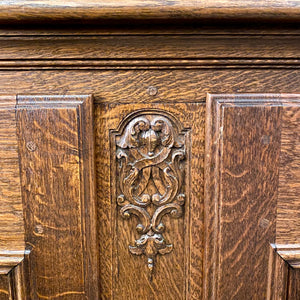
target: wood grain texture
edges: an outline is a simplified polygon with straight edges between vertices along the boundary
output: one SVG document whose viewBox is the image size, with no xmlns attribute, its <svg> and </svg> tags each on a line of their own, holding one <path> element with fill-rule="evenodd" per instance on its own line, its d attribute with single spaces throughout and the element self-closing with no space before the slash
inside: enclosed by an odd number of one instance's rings
<svg viewBox="0 0 300 300">
<path fill-rule="evenodd" d="M 29 264 L 30 275 L 28 280 L 31 288 L 29 299 L 98 299 L 97 260 L 97 251 L 95 231 L 94 184 L 93 152 L 92 101 L 90 96 L 18 96 L 17 103 L 17 115 L 20 155 L 22 190 L 25 209 L 26 246 L 31 249 Z"/>
<path fill-rule="evenodd" d="M 23 259 L 25 250 L 24 233 L 23 210 L 21 194 L 18 147 L 16 128 L 15 108 L 16 102 L 16 96 L 1 96 L 0 101 L 0 212 L 1 216 L 0 221 L 0 274 L 6 274 Z"/>
<path fill-rule="evenodd" d="M 83 36 L 116 36 L 157 35 L 161 36 L 180 35 L 234 35 L 238 36 L 257 35 L 272 35 L 270 36 L 287 35 L 291 36 L 300 34 L 300 29 L 296 26 L 286 26 L 283 23 L 275 25 L 268 26 L 265 24 L 258 24 L 254 27 L 250 27 L 245 24 L 239 24 L 239 28 L 234 24 L 230 24 L 219 27 L 218 24 L 206 27 L 200 24 L 194 24 L 191 26 L 183 26 L 179 23 L 173 26 L 164 26 L 152 24 L 154 26 L 133 26 L 129 22 L 127 25 L 119 26 L 100 27 L 96 26 L 61 26 L 57 27 L 45 26 L 30 26 L 21 28 L 13 26 L 0 27 L 0 36 L 13 37 L 20 37 L 55 36 L 66 36 L 70 37 Z"/>
<path fill-rule="evenodd" d="M 204 271 L 205 275 L 205 299 L 264 299 L 267 294 L 267 281 L 269 253 L 269 243 L 275 240 L 276 203 L 278 176 L 278 166 L 280 150 L 280 108 L 268 105 L 268 97 L 264 95 L 209 95 L 207 105 L 206 142 L 206 176 L 205 180 L 206 246 Z M 235 274 L 233 279 L 230 274 Z"/>
<path fill-rule="evenodd" d="M 1 276 L 0 274 L 0 299 L 3 300 L 9 300 L 9 280 L 7 275 L 2 274 Z"/>
<path fill-rule="evenodd" d="M 2 21 L 18 22 L 35 21 L 43 22 L 50 21 L 83 21 L 87 22 L 92 21 L 103 21 L 124 19 L 139 20 L 156 20 L 167 19 L 169 23 L 174 19 L 193 20 L 198 19 L 207 21 L 212 20 L 271 20 L 280 21 L 287 20 L 298 21 L 300 13 L 299 1 L 295 0 L 283 1 L 268 0 L 263 2 L 253 0 L 241 1 L 220 0 L 200 1 L 193 0 L 185 1 L 181 0 L 169 1 L 148 0 L 146 1 L 137 0 L 125 1 L 106 0 L 101 2 L 92 0 L 86 1 L 81 0 L 69 1 L 56 0 L 52 1 L 47 0 L 35 1 L 30 0 L 25 2 L 18 0 L 12 1 L 4 1 L 1 6 L 2 13 L 0 15 Z"/>
<path fill-rule="evenodd" d="M 167 103 L 178 102 L 204 102 L 206 98 L 206 94 L 213 90 L 216 93 L 221 93 L 225 90 L 229 93 L 267 93 L 271 90 L 275 93 L 288 93 L 292 90 L 296 93 L 300 93 L 300 70 L 246 70 L 241 70 L 189 70 L 141 70 L 135 71 L 131 70 L 127 71 L 123 70 L 119 71 L 43 71 L 12 72 L 4 71 L 0 71 L 0 83 L 3 92 L 20 94 L 25 93 L 43 94 L 46 86 L 48 94 L 83 94 L 84 92 L 94 95 L 95 102 L 103 103 L 160 102 Z M 148 90 L 148 86 L 154 86 L 158 89 L 158 93 L 154 96 L 149 95 Z"/>
<path fill-rule="evenodd" d="M 67 67 L 84 65 L 94 67 L 116 65 L 129 67 L 131 62 L 132 67 L 151 65 L 155 67 L 173 65 L 169 60 L 173 60 L 174 67 L 179 66 L 192 67 L 196 65 L 201 66 L 217 65 L 219 67 L 232 64 L 242 66 L 246 64 L 253 65 L 265 64 L 270 67 L 280 65 L 279 59 L 291 59 L 290 63 L 299 64 L 298 50 L 300 38 L 299 34 L 295 35 L 280 34 L 276 35 L 264 34 L 253 34 L 249 35 L 241 34 L 191 34 L 187 35 L 177 34 L 169 35 L 141 34 L 129 35 L 99 35 L 59 36 L 55 35 L 21 36 L 0 36 L 1 50 L 0 56 L 1 62 L 0 67 L 26 66 L 27 60 L 32 60 L 33 67 L 57 65 L 63 65 Z"/>
<path fill-rule="evenodd" d="M 279 184 L 279 189 L 277 209 L 276 240 L 276 244 L 300 244 L 300 228 L 299 224 L 300 212 L 300 203 L 299 199 L 300 191 L 300 97 L 296 98 L 293 103 L 287 103 L 283 108 L 282 116 L 281 139 L 281 152 L 280 161 Z"/>
<path fill-rule="evenodd" d="M 172 105 L 158 104 L 137 104 L 133 103 L 128 105 L 106 104 L 96 105 L 96 149 L 98 204 L 98 209 L 100 260 L 100 282 L 102 299 L 119 299 L 123 298 L 130 299 L 201 299 L 202 291 L 203 226 L 203 183 L 204 127 L 204 109 L 203 104 L 191 104 L 177 103 Z M 133 112 L 153 110 L 153 109 L 170 114 L 176 118 L 183 128 L 187 128 L 190 136 L 190 141 L 187 145 L 189 170 L 185 176 L 185 183 L 186 199 L 184 217 L 177 219 L 164 218 L 166 240 L 174 242 L 174 248 L 171 253 L 158 257 L 152 279 L 148 275 L 147 265 L 143 256 L 133 256 L 128 249 L 128 242 L 138 238 L 134 230 L 137 224 L 135 219 L 124 220 L 119 214 L 119 209 L 116 204 L 116 182 L 114 172 L 115 151 L 110 149 L 114 144 L 111 138 L 111 132 L 116 130 L 123 119 Z"/>
<path fill-rule="evenodd" d="M 289 275 L 288 290 L 287 299 L 291 300 L 300 298 L 300 270 L 298 269 L 294 269 L 290 267 L 289 270 Z"/>
<path fill-rule="evenodd" d="M 274 249 L 279 256 L 285 261 L 289 264 L 290 267 L 295 268 L 300 268 L 300 244 L 295 244 L 292 243 L 288 244 L 275 244 L 273 245 Z M 291 235 L 285 235 L 285 241 L 286 239 L 287 241 L 290 236 L 290 240 L 293 240 L 293 232 L 291 232 Z M 294 217 L 295 212 L 291 210 L 291 220 L 293 220 L 293 222 L 297 222 L 296 221 Z M 287 224 L 287 228 L 289 229 L 289 224 Z M 280 235 L 283 232 L 279 232 Z"/>
<path fill-rule="evenodd" d="M 286 299 L 290 299 L 287 298 L 289 279 L 288 281 L 289 271 L 289 267 L 288 263 L 283 260 L 278 254 L 275 249 L 273 245 L 270 245 L 269 248 L 270 252 L 268 264 L 268 274 L 267 293 L 265 299 L 269 300 Z"/>
<path fill-rule="evenodd" d="M 31 270 L 29 268 L 30 255 L 30 251 L 26 249 L 24 257 L 24 260 L 20 263 L 14 268 L 12 270 L 8 275 L 9 285 L 9 299 L 12 300 L 30 300 L 31 288 L 30 278 L 29 274 L 31 274 Z"/>
<path fill-rule="evenodd" d="M 96 104 L 96 148 L 97 174 L 93 176 L 92 149 L 85 151 L 84 145 L 91 145 L 91 127 L 83 132 L 80 127 L 86 115 L 91 116 L 92 107 L 87 114 L 78 100 L 75 105 L 68 97 L 59 100 L 55 97 L 45 99 L 30 97 L 18 104 L 21 134 L 26 139 L 20 141 L 25 209 L 27 246 L 32 249 L 32 254 L 23 271 L 10 274 L 30 298 L 93 299 L 145 298 L 154 299 L 206 299 L 202 284 L 204 270 L 213 266 L 203 265 L 204 240 L 203 233 L 203 205 L 204 103 L 207 93 L 300 93 L 299 50 L 299 31 L 296 26 L 287 28 L 280 22 L 279 9 L 276 14 L 277 26 L 259 28 L 252 21 L 248 28 L 210 27 L 184 28 L 183 22 L 176 21 L 177 30 L 155 25 L 130 29 L 116 28 L 67 28 L 10 30 L 1 27 L 0 80 L 1 93 L 14 94 L 33 94 L 74 95 L 93 94 Z M 233 295 L 237 299 L 284 299 L 287 293 L 291 299 L 297 299 L 298 276 L 268 243 L 277 243 L 274 231 L 279 230 L 278 237 L 287 241 L 296 241 L 297 235 L 283 224 L 289 209 L 292 213 L 294 222 L 291 226 L 296 228 L 297 200 L 283 206 L 281 226 L 275 225 L 276 205 L 276 189 L 275 178 L 279 171 L 279 183 L 283 188 L 279 195 L 284 193 L 284 182 L 292 182 L 293 165 L 297 162 L 297 145 L 294 139 L 296 114 L 289 108 L 285 119 L 282 103 L 274 105 L 272 98 L 262 97 L 262 102 L 269 108 L 249 107 L 226 107 L 224 124 L 230 128 L 222 143 L 225 162 L 247 167 L 252 171 L 239 179 L 222 172 L 223 197 L 218 211 L 223 219 L 219 239 L 221 273 L 214 279 L 220 283 L 215 299 L 226 299 Z M 136 219 L 124 220 L 119 216 L 113 193 L 116 184 L 114 177 L 109 177 L 113 167 L 111 134 L 126 115 L 136 109 L 145 109 L 157 106 L 178 115 L 178 119 L 192 125 L 199 134 L 191 145 L 190 168 L 187 183 L 191 196 L 184 212 L 184 219 L 166 220 L 166 238 L 174 243 L 174 252 L 157 258 L 152 281 L 149 280 L 144 256 L 132 257 L 128 250 L 128 242 L 139 238 L 135 233 Z M 20 20 L 37 21 L 43 19 L 36 9 L 33 18 L 29 10 L 35 8 L 23 5 L 24 18 L 16 13 L 13 18 Z M 92 217 L 93 209 L 84 212 L 94 202 L 92 193 L 93 177 L 97 182 L 97 221 Z M 55 17 L 72 22 L 66 2 L 63 16 L 58 13 Z M 282 151 L 277 139 L 282 129 L 286 131 Z M 87 6 L 74 9 L 74 21 Z M 254 159 L 260 154 L 267 166 Z M 239 7 L 237 2 L 227 2 L 228 6 Z M 8 290 L 3 279 L 4 299 Z M 153 1 L 147 9 L 151 10 L 158 3 Z M 98 235 L 97 246 L 93 235 L 95 229 Z M 265 18 L 257 12 L 254 20 Z M 207 255 L 206 260 L 213 264 L 213 257 Z M 98 269 L 100 276 L 100 284 L 95 278 Z M 242 200 L 229 206 L 240 195 Z M 187 13 L 186 25 L 193 17 Z M 80 144 L 83 137 L 88 137 L 87 143 Z M 77 165 L 81 158 L 89 163 Z M 99 286 L 101 294 L 92 294 Z M 192 110 L 191 120 L 185 112 Z M 84 242 L 84 234 L 91 227 Z M 121 15 L 110 17 L 120 20 Z M 96 258 L 98 250 L 100 254 L 98 263 Z M 169 18 L 179 19 L 179 14 Z M 256 204 L 254 197 L 262 200 Z M 74 290 L 80 294 L 68 294 Z M 54 16 L 48 11 L 49 19 Z M 243 5 L 251 5 L 248 0 Z M 91 272 L 84 272 L 90 267 Z"/>
<path fill-rule="evenodd" d="M 205 198 L 206 210 L 206 257 L 205 264 L 206 270 L 205 293 L 207 297 L 223 297 L 230 299 L 244 297 L 251 299 L 286 299 L 289 288 L 289 268 L 299 268 L 299 246 L 296 239 L 297 235 L 298 213 L 297 200 L 295 192 L 299 184 L 296 175 L 291 175 L 292 170 L 297 175 L 299 165 L 297 160 L 299 116 L 299 95 L 247 94 L 249 95 L 212 95 L 208 96 L 207 119 L 206 193 Z M 261 275 L 269 269 L 267 291 L 264 284 L 258 286 L 266 277 L 256 278 L 257 271 Z M 239 275 L 228 284 L 227 276 L 233 273 Z M 266 255 L 271 242 L 272 247 L 268 260 Z M 250 277 L 254 280 L 250 283 L 246 279 Z M 242 277 L 251 269 L 247 277 Z M 279 241 L 285 244 L 272 244 Z M 243 269 L 246 264 L 249 270 Z M 298 289 L 296 284 L 293 288 Z"/>
</svg>

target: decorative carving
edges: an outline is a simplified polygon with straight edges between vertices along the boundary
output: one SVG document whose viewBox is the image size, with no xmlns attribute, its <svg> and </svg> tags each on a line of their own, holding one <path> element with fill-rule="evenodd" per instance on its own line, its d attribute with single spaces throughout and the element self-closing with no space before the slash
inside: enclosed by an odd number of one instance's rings
<svg viewBox="0 0 300 300">
<path fill-rule="evenodd" d="M 139 238 L 135 240 L 135 245 L 129 245 L 129 251 L 135 255 L 140 255 L 144 254 L 147 258 L 151 278 L 152 276 L 156 254 L 164 255 L 173 251 L 173 245 L 167 243 L 163 235 L 165 227 L 162 221 L 165 215 L 169 214 L 172 218 L 178 218 L 182 216 L 185 199 L 185 195 L 182 191 L 183 187 L 185 148 L 185 134 L 179 132 L 176 126 L 169 117 L 150 112 L 146 114 L 145 113 L 136 117 L 131 120 L 124 129 L 122 135 L 116 137 L 116 154 L 118 165 L 117 171 L 118 175 L 117 182 L 119 182 L 119 195 L 117 199 L 118 206 L 121 207 L 120 212 L 124 218 L 129 218 L 134 214 L 139 220 L 136 230 L 140 234 Z"/>
</svg>

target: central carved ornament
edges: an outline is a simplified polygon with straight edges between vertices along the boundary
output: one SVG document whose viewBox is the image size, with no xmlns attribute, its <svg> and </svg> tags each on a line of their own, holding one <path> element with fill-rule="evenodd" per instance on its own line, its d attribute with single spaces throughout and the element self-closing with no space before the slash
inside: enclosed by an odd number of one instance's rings
<svg viewBox="0 0 300 300">
<path fill-rule="evenodd" d="M 127 124 L 121 136 L 116 137 L 118 169 L 119 193 L 117 200 L 118 205 L 121 207 L 120 212 L 124 218 L 129 218 L 133 215 L 137 216 L 139 221 L 136 229 L 139 234 L 139 238 L 135 240 L 135 245 L 129 245 L 129 251 L 134 255 L 146 255 L 151 278 L 153 270 L 155 258 L 157 254 L 165 255 L 173 250 L 173 245 L 167 243 L 163 235 L 165 227 L 162 221 L 163 217 L 168 214 L 174 218 L 178 218 L 182 216 L 185 199 L 185 195 L 182 191 L 184 174 L 184 168 L 185 148 L 184 141 L 185 137 L 183 133 L 178 133 L 177 127 L 173 126 L 171 121 L 167 117 L 154 114 L 149 114 L 136 117 Z"/>
</svg>

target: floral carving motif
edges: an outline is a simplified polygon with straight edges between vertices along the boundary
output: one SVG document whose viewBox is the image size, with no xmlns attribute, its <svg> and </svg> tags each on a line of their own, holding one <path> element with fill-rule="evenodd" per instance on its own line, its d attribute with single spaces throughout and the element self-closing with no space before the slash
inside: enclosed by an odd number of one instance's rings
<svg viewBox="0 0 300 300">
<path fill-rule="evenodd" d="M 182 216 L 185 199 L 185 195 L 182 191 L 184 174 L 184 160 L 185 156 L 184 133 L 179 133 L 177 129 L 167 117 L 155 114 L 149 114 L 136 117 L 128 123 L 124 130 L 122 135 L 116 137 L 118 169 L 119 195 L 117 198 L 117 202 L 120 207 L 120 213 L 125 218 L 130 218 L 133 214 L 139 219 L 136 229 L 140 236 L 135 242 L 135 244 L 129 246 L 129 250 L 132 254 L 139 255 L 143 254 L 147 257 L 150 274 L 152 276 L 155 258 L 157 254 L 163 255 L 169 253 L 173 250 L 173 245 L 167 243 L 163 235 L 165 227 L 162 221 L 163 217 L 168 214 L 174 218 L 178 218 Z"/>
</svg>

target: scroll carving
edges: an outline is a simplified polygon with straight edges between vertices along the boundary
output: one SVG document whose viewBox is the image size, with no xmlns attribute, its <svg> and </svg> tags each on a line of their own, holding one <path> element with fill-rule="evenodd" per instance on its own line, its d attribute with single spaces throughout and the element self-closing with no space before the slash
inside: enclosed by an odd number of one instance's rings
<svg viewBox="0 0 300 300">
<path fill-rule="evenodd" d="M 129 251 L 135 255 L 146 255 L 148 267 L 151 278 L 154 266 L 155 259 L 158 254 L 163 255 L 170 253 L 173 249 L 173 244 L 167 242 L 164 236 L 165 226 L 163 222 L 164 217 L 168 215 L 174 218 L 180 218 L 183 214 L 183 209 L 185 201 L 185 195 L 183 191 L 186 152 L 185 147 L 185 132 L 180 132 L 174 122 L 168 116 L 144 112 L 143 114 L 135 117 L 126 125 L 121 135 L 116 136 L 116 149 L 118 190 L 117 203 L 122 217 L 129 218 L 134 215 L 139 220 L 135 230 L 139 233 L 139 238 L 135 240 L 134 245 L 129 245 Z"/>
</svg>

